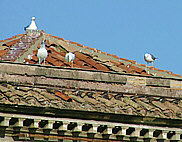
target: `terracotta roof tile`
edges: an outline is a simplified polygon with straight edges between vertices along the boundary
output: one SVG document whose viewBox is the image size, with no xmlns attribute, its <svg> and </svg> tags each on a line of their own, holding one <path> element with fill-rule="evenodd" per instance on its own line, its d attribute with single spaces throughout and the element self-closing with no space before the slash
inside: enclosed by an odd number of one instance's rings
<svg viewBox="0 0 182 142">
<path fill-rule="evenodd" d="M 101 53 L 101 50 L 97 50 L 98 53 Z"/>
<path fill-rule="evenodd" d="M 51 49 L 52 53 L 48 55 L 50 55 L 52 57 L 61 61 L 64 61 L 64 57 L 66 53 L 62 52 L 63 54 L 58 53 L 55 51 L 52 50 L 54 49 Z"/>
<path fill-rule="evenodd" d="M 26 59 L 25 57 L 24 62 L 24 63 L 29 64 L 36 64 L 36 62 L 32 60 Z"/>
<path fill-rule="evenodd" d="M 57 38 L 60 40 L 64 41 L 64 39 L 62 38 Z"/>
<path fill-rule="evenodd" d="M 141 66 L 146 67 L 146 65 L 144 64 L 138 64 Z"/>
<path fill-rule="evenodd" d="M 7 51 L 8 50 L 0 50 L 0 57 L 4 55 Z"/>
<path fill-rule="evenodd" d="M 36 62 L 38 62 L 38 57 L 36 56 L 32 56 L 32 59 L 30 59 Z"/>
<path fill-rule="evenodd" d="M 16 38 L 18 36 L 12 36 L 12 38 Z"/>
<path fill-rule="evenodd" d="M 49 55 L 46 59 L 46 61 L 50 64 L 54 65 L 55 66 L 61 66 L 62 64 L 62 62 L 61 62 Z"/>
<path fill-rule="evenodd" d="M 72 44 L 76 44 L 77 45 L 79 43 L 75 42 L 71 42 L 73 41 L 69 42 Z"/>
<path fill-rule="evenodd" d="M 115 55 L 112 57 L 116 58 L 120 58 L 118 56 Z"/>
<path fill-rule="evenodd" d="M 25 34 L 17 34 L 17 36 L 23 36 Z"/>
<path fill-rule="evenodd" d="M 79 52 L 77 52 L 73 53 L 77 56 L 75 57 L 78 58 L 82 60 L 86 60 L 88 57 L 89 59 L 89 57 Z"/>
<path fill-rule="evenodd" d="M 77 45 L 81 47 L 83 47 L 83 45 L 78 43 Z"/>
<path fill-rule="evenodd" d="M 124 65 L 124 63 L 118 61 L 112 60 L 110 60 L 110 62 L 117 66 Z"/>
<path fill-rule="evenodd" d="M 83 46 L 83 48 L 91 49 L 88 47 L 88 46 Z"/>
<path fill-rule="evenodd" d="M 8 47 L 12 46 L 20 40 L 21 39 L 16 39 L 11 41 L 10 41 L 3 44 L 4 45 L 8 46 Z"/>
<path fill-rule="evenodd" d="M 180 77 L 180 75 L 178 74 L 173 74 L 171 75 Z"/>
<path fill-rule="evenodd" d="M 60 37 L 56 36 L 52 36 L 53 38 L 57 38 L 58 39 Z"/>
<path fill-rule="evenodd" d="M 57 96 L 66 101 L 70 101 L 69 102 L 73 100 L 68 96 L 60 92 L 56 92 L 56 96 Z"/>
<path fill-rule="evenodd" d="M 105 52 L 101 52 L 101 54 L 108 54 Z"/>
</svg>

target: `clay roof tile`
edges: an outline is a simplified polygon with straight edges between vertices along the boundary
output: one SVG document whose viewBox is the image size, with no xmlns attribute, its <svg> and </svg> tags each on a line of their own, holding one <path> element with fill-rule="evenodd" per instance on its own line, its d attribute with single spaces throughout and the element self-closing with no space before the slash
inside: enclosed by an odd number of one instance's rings
<svg viewBox="0 0 182 142">
<path fill-rule="evenodd" d="M 60 92 L 56 92 L 56 96 L 57 96 L 64 100 L 69 102 L 73 100 L 68 96 Z"/>
</svg>

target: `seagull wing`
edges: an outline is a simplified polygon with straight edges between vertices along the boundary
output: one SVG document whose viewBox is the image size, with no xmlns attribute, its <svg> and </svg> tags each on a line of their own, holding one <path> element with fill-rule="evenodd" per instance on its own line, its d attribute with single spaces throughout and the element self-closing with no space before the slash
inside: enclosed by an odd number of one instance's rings
<svg viewBox="0 0 182 142">
<path fill-rule="evenodd" d="M 29 25 L 25 27 L 24 28 L 25 32 L 26 30 L 29 26 Z"/>
<path fill-rule="evenodd" d="M 72 61 L 74 61 L 76 57 L 75 54 L 72 53 Z"/>
<path fill-rule="evenodd" d="M 152 59 L 154 60 L 158 59 L 155 57 L 151 54 L 150 54 Z"/>
<path fill-rule="evenodd" d="M 67 53 L 64 58 L 65 61 L 68 62 L 69 62 L 69 54 Z"/>
</svg>

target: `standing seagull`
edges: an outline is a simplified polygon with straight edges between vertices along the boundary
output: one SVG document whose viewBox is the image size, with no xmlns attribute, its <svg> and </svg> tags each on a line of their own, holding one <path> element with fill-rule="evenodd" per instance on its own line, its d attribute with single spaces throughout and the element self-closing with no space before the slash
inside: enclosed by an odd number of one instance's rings
<svg viewBox="0 0 182 142">
<path fill-rule="evenodd" d="M 40 45 L 40 49 L 38 49 L 37 58 L 38 56 L 39 64 L 43 63 L 41 62 L 44 61 L 44 65 L 45 65 L 45 61 L 48 55 L 48 53 L 45 47 L 45 43 L 43 40 L 41 47 Z"/>
<path fill-rule="evenodd" d="M 152 65 L 153 67 L 153 63 L 157 58 L 152 55 L 153 54 L 146 53 L 144 56 L 144 58 L 147 63 L 148 65 L 148 63 L 152 63 Z"/>
<path fill-rule="evenodd" d="M 32 19 L 31 24 L 26 27 L 24 27 L 25 32 L 27 30 L 37 30 L 37 27 L 35 21 L 35 17 L 32 17 Z"/>
<path fill-rule="evenodd" d="M 71 67 L 73 67 L 73 61 L 74 61 L 76 57 L 74 56 L 76 55 L 70 52 L 66 54 L 64 59 L 66 60 L 64 61 L 71 63 Z"/>
</svg>

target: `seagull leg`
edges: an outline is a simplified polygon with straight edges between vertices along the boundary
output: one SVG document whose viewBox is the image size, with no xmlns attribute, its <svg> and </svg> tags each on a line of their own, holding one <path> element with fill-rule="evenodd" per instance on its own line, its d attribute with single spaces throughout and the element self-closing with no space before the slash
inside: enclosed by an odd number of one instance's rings
<svg viewBox="0 0 182 142">
<path fill-rule="evenodd" d="M 73 61 L 71 61 L 71 68 L 73 68 Z"/>
<path fill-rule="evenodd" d="M 45 64 L 45 57 L 44 59 L 44 66 Z"/>
<path fill-rule="evenodd" d="M 149 75 L 150 73 L 148 68 L 149 64 L 148 61 L 146 67 L 146 71 Z"/>
<path fill-rule="evenodd" d="M 39 64 L 42 64 L 40 62 L 40 58 L 37 60 L 39 60 Z"/>
</svg>

